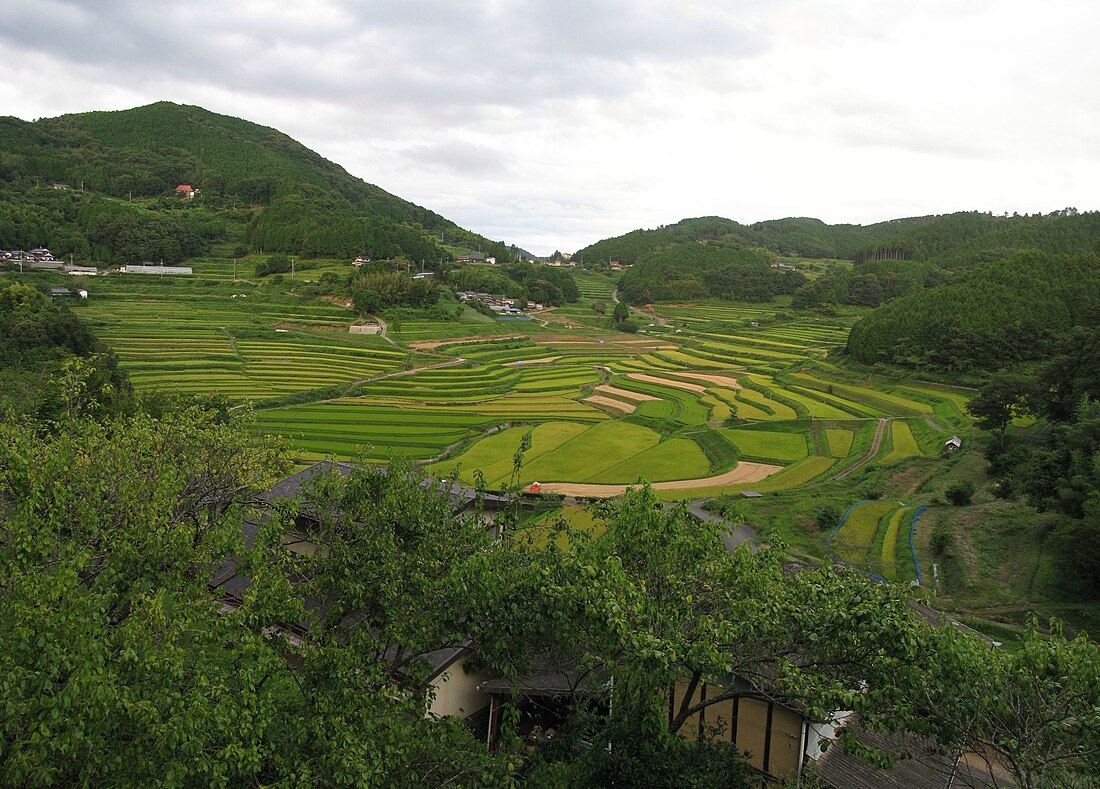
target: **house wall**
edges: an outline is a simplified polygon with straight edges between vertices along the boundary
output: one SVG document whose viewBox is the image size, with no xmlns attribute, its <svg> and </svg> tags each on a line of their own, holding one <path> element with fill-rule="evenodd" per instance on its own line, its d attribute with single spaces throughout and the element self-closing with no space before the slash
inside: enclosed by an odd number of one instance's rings
<svg viewBox="0 0 1100 789">
<path fill-rule="evenodd" d="M 715 703 L 689 718 L 678 732 L 679 736 L 689 739 L 705 738 L 734 744 L 740 752 L 749 752 L 749 763 L 754 767 L 780 777 L 795 775 L 799 768 L 803 717 L 798 713 L 771 702 L 754 699 L 740 698 Z M 692 704 L 720 695 L 725 689 L 719 686 L 702 683 L 696 689 L 691 700 Z M 672 692 L 669 716 L 671 720 L 682 703 L 688 687 L 688 680 L 680 680 Z"/>
<path fill-rule="evenodd" d="M 429 711 L 430 715 L 464 718 L 488 706 L 491 696 L 477 691 L 478 685 L 490 679 L 491 675 L 480 672 L 465 672 L 463 664 L 459 663 L 452 666 L 431 684 L 436 694 Z"/>
</svg>

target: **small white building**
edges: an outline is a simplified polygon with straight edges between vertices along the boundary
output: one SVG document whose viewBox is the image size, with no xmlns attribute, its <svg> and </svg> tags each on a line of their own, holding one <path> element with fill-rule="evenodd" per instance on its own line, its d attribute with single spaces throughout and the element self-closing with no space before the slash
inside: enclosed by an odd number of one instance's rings
<svg viewBox="0 0 1100 789">
<path fill-rule="evenodd" d="M 962 441 L 960 437 L 956 435 L 953 435 L 945 442 L 944 447 L 945 451 L 950 453 L 959 450 L 962 446 Z"/>
</svg>

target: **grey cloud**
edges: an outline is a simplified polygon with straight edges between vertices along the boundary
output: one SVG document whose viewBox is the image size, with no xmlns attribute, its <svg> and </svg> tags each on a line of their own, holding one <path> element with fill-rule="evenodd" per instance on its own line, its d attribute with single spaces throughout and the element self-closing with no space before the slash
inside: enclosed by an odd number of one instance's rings
<svg viewBox="0 0 1100 789">
<path fill-rule="evenodd" d="M 129 0 L 50 2 L 46 3 L 0 3 L 8 22 L 0 36 L 9 47 L 45 50 L 60 60 L 93 66 L 136 82 L 166 79 L 212 83 L 233 91 L 335 102 L 353 101 L 394 110 L 404 108 L 452 122 L 493 107 L 531 108 L 549 100 L 587 96 L 607 100 L 625 96 L 639 87 L 638 62 L 689 62 L 705 55 L 746 56 L 755 49 L 728 13 L 694 11 L 683 5 L 639 6 L 623 0 L 503 3 L 496 12 L 489 3 L 430 0 L 332 3 L 305 17 L 286 10 L 295 6 L 272 5 L 270 14 L 258 12 L 255 4 L 196 2 L 175 7 Z"/>
<path fill-rule="evenodd" d="M 403 157 L 409 165 L 418 169 L 435 166 L 446 170 L 453 174 L 465 177 L 497 177 L 511 173 L 508 156 L 495 149 L 459 140 L 416 146 L 403 153 Z"/>
</svg>

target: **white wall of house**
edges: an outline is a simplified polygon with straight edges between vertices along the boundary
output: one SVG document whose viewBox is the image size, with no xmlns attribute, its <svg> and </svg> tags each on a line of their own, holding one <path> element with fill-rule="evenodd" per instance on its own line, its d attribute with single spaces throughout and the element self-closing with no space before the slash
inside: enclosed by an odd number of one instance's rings
<svg viewBox="0 0 1100 789">
<path fill-rule="evenodd" d="M 489 704 L 491 696 L 477 691 L 478 685 L 492 678 L 489 674 L 478 672 L 466 673 L 461 662 L 450 667 L 432 683 L 435 693 L 435 698 L 429 710 L 430 714 L 436 716 L 450 716 L 464 718 L 480 710 Z"/>
</svg>

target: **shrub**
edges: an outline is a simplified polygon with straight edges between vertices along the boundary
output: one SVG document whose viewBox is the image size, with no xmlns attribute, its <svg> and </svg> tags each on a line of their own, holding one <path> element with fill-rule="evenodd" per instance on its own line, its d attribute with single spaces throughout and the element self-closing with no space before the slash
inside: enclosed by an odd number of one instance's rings
<svg viewBox="0 0 1100 789">
<path fill-rule="evenodd" d="M 820 508 L 814 518 L 814 522 L 819 530 L 830 530 L 838 524 L 844 514 L 834 505 L 828 504 Z"/>
<path fill-rule="evenodd" d="M 261 277 L 273 274 L 287 273 L 291 271 L 291 260 L 284 254 L 276 254 L 270 256 L 266 260 L 258 262 L 255 268 L 256 276 Z"/>
<path fill-rule="evenodd" d="M 860 486 L 858 493 L 861 498 L 869 500 L 877 500 L 882 498 L 885 492 L 881 482 L 877 481 L 869 481 Z"/>
<path fill-rule="evenodd" d="M 940 559 L 949 558 L 952 554 L 952 549 L 954 542 L 954 537 L 946 525 L 941 523 L 936 525 L 932 533 L 930 541 L 930 545 L 933 555 Z"/>
<path fill-rule="evenodd" d="M 969 504 L 975 491 L 975 487 L 973 483 L 969 481 L 962 481 L 951 484 L 944 491 L 945 498 L 952 504 L 956 506 L 964 506 Z"/>
</svg>

